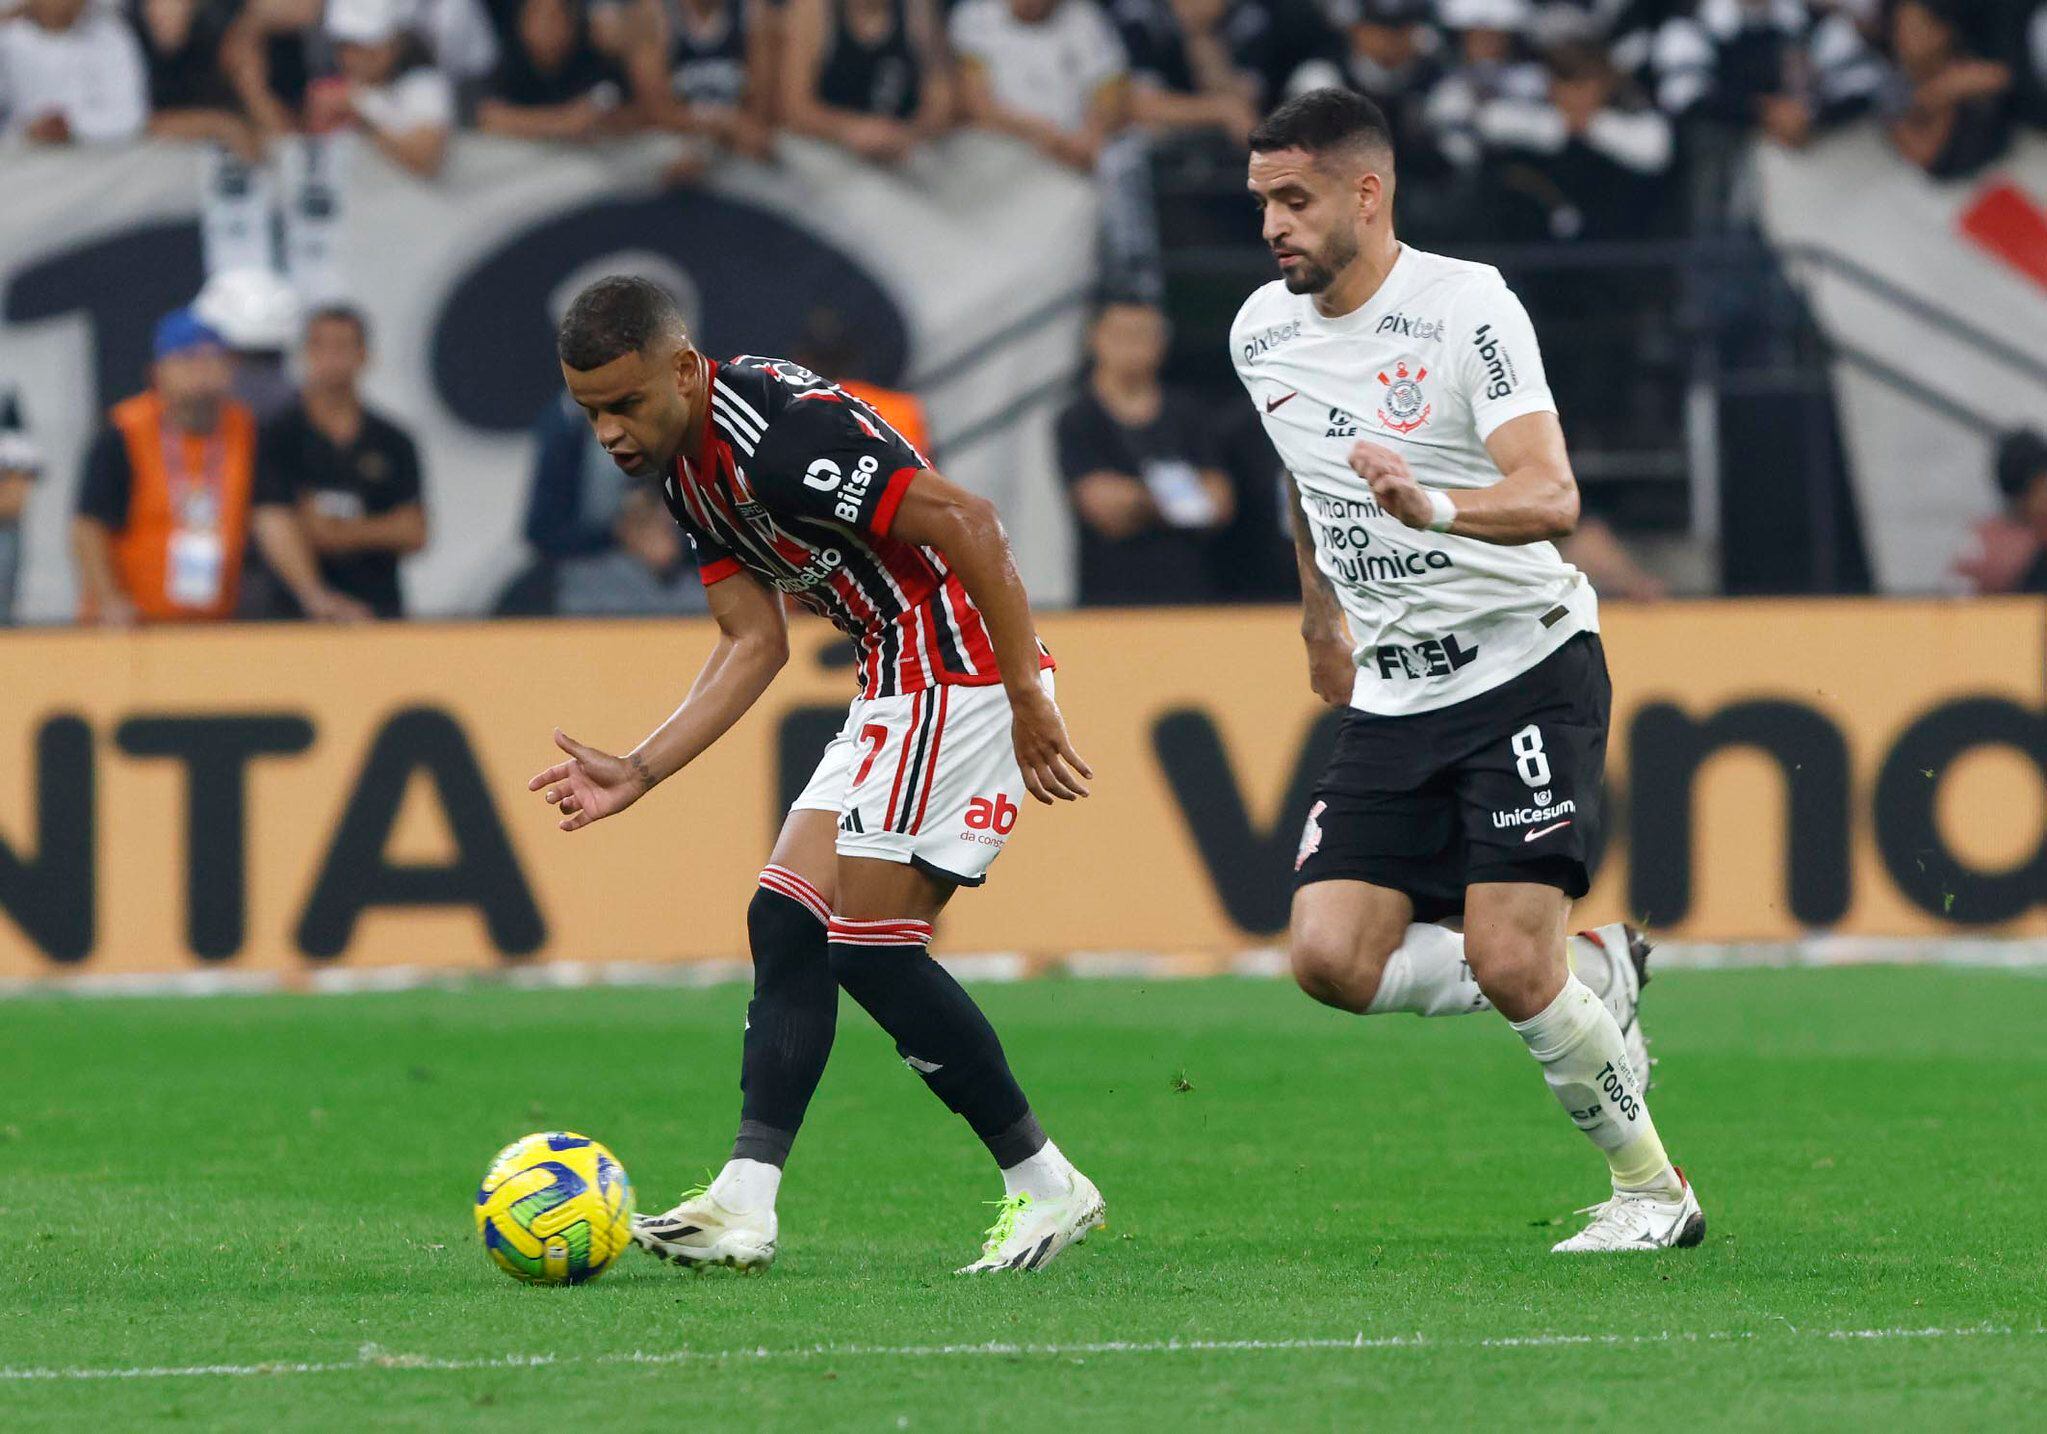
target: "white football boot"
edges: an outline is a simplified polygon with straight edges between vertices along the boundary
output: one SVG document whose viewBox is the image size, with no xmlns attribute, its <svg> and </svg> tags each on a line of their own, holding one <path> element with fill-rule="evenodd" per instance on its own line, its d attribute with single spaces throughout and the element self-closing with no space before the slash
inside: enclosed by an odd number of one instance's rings
<svg viewBox="0 0 2047 1434">
<path fill-rule="evenodd" d="M 1572 935 L 1568 941 L 1571 971 L 1598 994 L 1623 1031 L 1627 1056 L 1646 1092 L 1653 1084 L 1653 1064 L 1639 1015 L 1642 988 L 1649 982 L 1648 961 L 1654 945 L 1638 927 L 1618 922 Z M 1589 979 L 1604 966 L 1603 980 Z"/>
<path fill-rule="evenodd" d="M 704 1186 L 685 1191 L 678 1205 L 657 1215 L 633 1215 L 632 1240 L 641 1248 L 666 1261 L 692 1267 L 722 1266 L 742 1270 L 764 1270 L 773 1263 L 777 1250 L 778 1224 L 773 1208 L 756 1212 L 733 1211 L 719 1202 Z"/>
<path fill-rule="evenodd" d="M 1666 1198 L 1651 1192 L 1627 1192 L 1616 1190 L 1609 1200 L 1576 1212 L 1594 1217 L 1581 1232 L 1553 1246 L 1553 1253 L 1621 1252 L 1694 1247 L 1703 1242 L 1706 1220 L 1691 1183 L 1677 1170 L 1682 1193 L 1676 1198 Z"/>
<path fill-rule="evenodd" d="M 1084 1243 L 1090 1232 L 1105 1225 L 1105 1206 L 1098 1188 L 1075 1169 L 1066 1195 L 1050 1199 L 1037 1199 L 1022 1191 L 1000 1201 L 997 1218 L 987 1233 L 980 1259 L 955 1273 L 968 1274 L 1000 1270 L 1035 1270 L 1043 1268 L 1070 1245 Z"/>
</svg>

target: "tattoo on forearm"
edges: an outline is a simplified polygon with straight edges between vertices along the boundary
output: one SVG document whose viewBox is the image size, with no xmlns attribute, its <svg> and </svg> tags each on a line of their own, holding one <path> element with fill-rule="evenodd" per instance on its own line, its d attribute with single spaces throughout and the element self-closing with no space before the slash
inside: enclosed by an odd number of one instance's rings
<svg viewBox="0 0 2047 1434">
<path fill-rule="evenodd" d="M 645 791 L 651 790 L 655 781 L 641 754 L 637 750 L 626 753 L 626 761 L 631 768 L 636 779 Z"/>
</svg>

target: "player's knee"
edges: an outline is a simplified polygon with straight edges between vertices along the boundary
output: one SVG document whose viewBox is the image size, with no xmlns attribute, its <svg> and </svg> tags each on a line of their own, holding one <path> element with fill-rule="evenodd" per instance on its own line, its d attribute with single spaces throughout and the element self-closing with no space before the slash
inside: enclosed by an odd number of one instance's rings
<svg viewBox="0 0 2047 1434">
<path fill-rule="evenodd" d="M 1537 933 L 1506 929 L 1480 933 L 1466 931 L 1466 959 L 1479 986 L 1493 1006 L 1511 1020 L 1525 1020 L 1540 1012 L 1556 996 L 1565 969 L 1562 951 L 1549 951 Z"/>
<path fill-rule="evenodd" d="M 1290 934 L 1289 952 L 1292 975 L 1303 992 L 1318 1002 L 1355 1013 L 1364 1013 L 1376 992 L 1391 946 L 1384 946 L 1352 922 L 1326 919 L 1306 914 L 1296 919 Z"/>
<path fill-rule="evenodd" d="M 814 893 L 765 876 L 749 902 L 746 915 L 750 950 L 754 963 L 757 988 L 809 969 L 823 970 L 821 954 L 829 911 L 819 914 L 823 899 Z"/>
</svg>

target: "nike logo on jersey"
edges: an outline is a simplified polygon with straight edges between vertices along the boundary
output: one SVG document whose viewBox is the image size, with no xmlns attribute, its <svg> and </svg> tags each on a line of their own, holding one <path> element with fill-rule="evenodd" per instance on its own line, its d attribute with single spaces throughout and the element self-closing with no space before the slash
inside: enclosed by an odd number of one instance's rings
<svg viewBox="0 0 2047 1434">
<path fill-rule="evenodd" d="M 1567 819 L 1542 828 L 1524 833 L 1524 843 L 1532 842 L 1546 835 L 1573 824 L 1571 819 Z"/>
<path fill-rule="evenodd" d="M 1277 398 L 1268 398 L 1265 402 L 1265 411 L 1268 415 L 1274 412 L 1278 408 L 1298 395 L 1298 391 L 1291 391 Z"/>
</svg>

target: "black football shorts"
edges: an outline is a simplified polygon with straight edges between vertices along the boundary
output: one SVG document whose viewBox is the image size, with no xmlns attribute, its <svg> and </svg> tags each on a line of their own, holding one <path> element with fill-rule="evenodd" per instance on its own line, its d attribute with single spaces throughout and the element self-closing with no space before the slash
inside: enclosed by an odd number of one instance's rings
<svg viewBox="0 0 2047 1434">
<path fill-rule="evenodd" d="M 1490 882 L 1526 882 L 1554 886 L 1575 899 L 1586 892 L 1600 852 L 1603 769 L 1612 691 L 1598 635 L 1581 632 L 1530 670 L 1493 689 L 1442 709 L 1389 717 L 1353 710 L 1345 716 L 1333 755 L 1315 792 L 1296 863 L 1296 885 L 1352 879 L 1401 891 L 1413 900 L 1418 921 L 1438 920 L 1462 912 L 1467 885 Z"/>
</svg>

